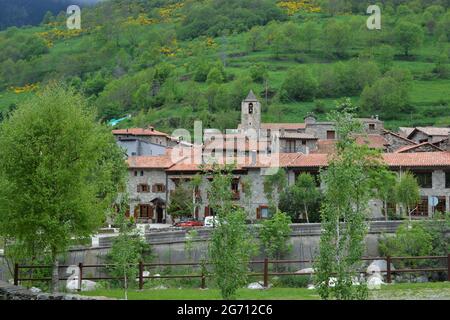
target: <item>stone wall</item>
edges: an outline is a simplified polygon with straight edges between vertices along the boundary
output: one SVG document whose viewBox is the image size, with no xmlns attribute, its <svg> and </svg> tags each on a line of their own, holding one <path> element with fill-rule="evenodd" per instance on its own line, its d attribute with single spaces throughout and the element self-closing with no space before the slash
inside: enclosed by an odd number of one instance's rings
<svg viewBox="0 0 450 320">
<path fill-rule="evenodd" d="M 36 293 L 29 290 L 20 286 L 15 286 L 4 281 L 0 281 L 0 300 L 111 300 L 104 297 L 87 297 L 78 295 L 68 294 L 60 294 L 40 293 Z"/>
</svg>

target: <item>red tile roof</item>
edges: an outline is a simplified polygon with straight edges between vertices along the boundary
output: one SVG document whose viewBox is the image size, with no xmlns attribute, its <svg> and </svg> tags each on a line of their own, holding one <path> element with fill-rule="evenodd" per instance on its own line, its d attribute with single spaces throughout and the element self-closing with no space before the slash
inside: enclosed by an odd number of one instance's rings
<svg viewBox="0 0 450 320">
<path fill-rule="evenodd" d="M 168 136 L 167 134 L 153 129 L 153 128 L 146 129 L 140 128 L 130 128 L 128 129 L 122 129 L 114 130 L 111 132 L 115 135 L 123 135 L 142 136 Z"/>
<path fill-rule="evenodd" d="M 393 167 L 450 167 L 450 152 L 421 152 L 417 153 L 387 153 L 383 155 L 384 160 L 388 166 Z"/>
<path fill-rule="evenodd" d="M 281 129 L 294 130 L 301 129 L 305 129 L 306 127 L 305 123 L 262 123 L 261 126 L 262 129 L 281 130 Z"/>
<path fill-rule="evenodd" d="M 378 149 L 385 149 L 385 146 L 389 145 L 388 141 L 381 135 L 379 134 L 370 134 L 366 135 L 358 135 L 356 138 L 356 142 L 359 144 L 367 144 L 369 148 Z"/>
<path fill-rule="evenodd" d="M 409 146 L 405 146 L 395 151 L 395 153 L 402 153 L 406 152 L 419 148 L 423 146 L 429 146 L 437 150 L 438 151 L 444 151 L 444 150 L 433 144 L 429 142 L 426 142 L 418 144 Z"/>
</svg>

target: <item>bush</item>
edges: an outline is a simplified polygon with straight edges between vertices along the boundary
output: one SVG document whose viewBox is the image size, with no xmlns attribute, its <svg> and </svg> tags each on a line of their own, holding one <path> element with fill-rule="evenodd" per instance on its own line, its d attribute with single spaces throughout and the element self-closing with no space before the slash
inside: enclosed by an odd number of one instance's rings
<svg viewBox="0 0 450 320">
<path fill-rule="evenodd" d="M 274 278 L 273 284 L 275 287 L 292 288 L 306 288 L 312 281 L 312 277 L 309 275 L 287 275 L 285 276 L 280 276 L 275 280 Z"/>
<path fill-rule="evenodd" d="M 280 94 L 280 98 L 283 102 L 300 101 L 310 101 L 314 99 L 316 95 L 318 88 L 318 84 L 316 79 L 312 75 L 308 68 L 298 68 L 294 70 L 289 72 L 286 77 L 281 87 Z"/>
</svg>

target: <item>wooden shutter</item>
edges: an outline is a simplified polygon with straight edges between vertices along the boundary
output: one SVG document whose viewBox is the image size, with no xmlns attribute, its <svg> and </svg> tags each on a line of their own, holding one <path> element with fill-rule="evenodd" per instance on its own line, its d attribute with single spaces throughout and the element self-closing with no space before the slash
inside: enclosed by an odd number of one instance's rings
<svg viewBox="0 0 450 320">
<path fill-rule="evenodd" d="M 261 209 L 259 206 L 256 210 L 256 219 L 259 219 L 257 220 L 261 219 Z"/>
<path fill-rule="evenodd" d="M 130 211 L 128 208 L 125 213 L 125 217 L 128 218 L 130 218 Z"/>
<path fill-rule="evenodd" d="M 134 218 L 137 218 L 138 217 L 138 213 L 139 207 L 138 204 L 136 207 L 135 205 L 134 212 Z"/>
<path fill-rule="evenodd" d="M 152 193 L 155 193 L 157 190 L 157 185 L 153 185 L 152 188 Z"/>
<path fill-rule="evenodd" d="M 204 213 L 205 212 L 204 216 L 206 217 L 210 215 L 209 208 L 207 205 L 205 208 L 205 209 Z"/>
</svg>

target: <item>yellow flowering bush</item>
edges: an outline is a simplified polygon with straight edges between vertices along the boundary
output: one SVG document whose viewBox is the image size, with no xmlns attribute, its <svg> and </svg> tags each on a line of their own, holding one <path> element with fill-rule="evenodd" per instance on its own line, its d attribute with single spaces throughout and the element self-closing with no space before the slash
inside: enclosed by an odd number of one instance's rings
<svg viewBox="0 0 450 320">
<path fill-rule="evenodd" d="M 182 2 L 181 2 L 173 4 L 162 7 L 161 7 L 158 12 L 160 17 L 163 21 L 168 22 L 175 18 L 179 18 L 182 17 L 180 13 L 176 11 L 184 7 L 184 3 Z"/>
<path fill-rule="evenodd" d="M 158 21 L 155 19 L 149 18 L 144 14 L 139 14 L 139 16 L 135 18 L 131 17 L 127 17 L 129 18 L 124 22 L 124 25 L 140 25 L 142 26 L 156 24 Z"/>
<path fill-rule="evenodd" d="M 18 94 L 30 92 L 35 91 L 38 87 L 38 85 L 36 84 L 27 84 L 23 87 L 10 87 L 9 89 L 16 94 Z"/>
<path fill-rule="evenodd" d="M 281 8 L 285 9 L 287 12 L 287 14 L 291 16 L 295 14 L 300 11 L 311 13 L 316 13 L 321 11 L 320 7 L 313 5 L 310 0 L 291 0 L 289 1 L 283 0 L 279 1 L 278 1 L 277 5 Z"/>
</svg>

